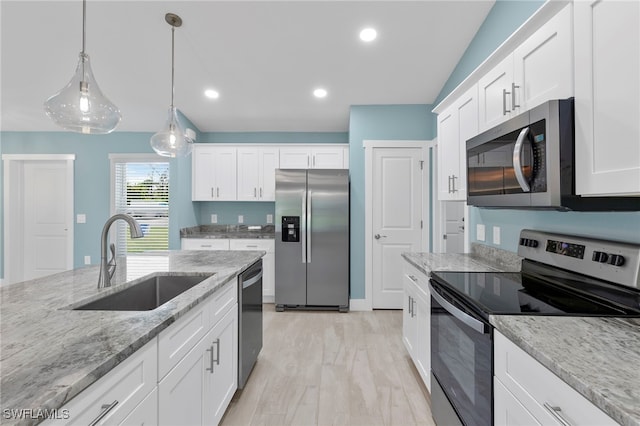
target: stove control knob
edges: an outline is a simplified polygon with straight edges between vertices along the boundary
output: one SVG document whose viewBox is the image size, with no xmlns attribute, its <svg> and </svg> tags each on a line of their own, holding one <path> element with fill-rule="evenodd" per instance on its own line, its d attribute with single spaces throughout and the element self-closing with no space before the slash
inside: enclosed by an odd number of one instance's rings
<svg viewBox="0 0 640 426">
<path fill-rule="evenodd" d="M 597 262 L 604 263 L 609 259 L 609 256 L 604 252 L 594 251 L 593 253 L 592 260 Z"/>
<path fill-rule="evenodd" d="M 533 248 L 537 248 L 539 244 L 537 240 L 533 239 L 530 239 L 528 242 L 528 246 Z"/>
<path fill-rule="evenodd" d="M 625 259 L 623 256 L 619 255 L 611 255 L 608 260 L 608 263 L 615 266 L 621 266 L 625 263 Z"/>
</svg>

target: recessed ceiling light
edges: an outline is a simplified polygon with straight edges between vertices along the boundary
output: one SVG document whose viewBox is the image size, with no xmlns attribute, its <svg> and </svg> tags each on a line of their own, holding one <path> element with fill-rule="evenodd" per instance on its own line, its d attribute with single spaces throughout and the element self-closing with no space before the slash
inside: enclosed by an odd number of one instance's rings
<svg viewBox="0 0 640 426">
<path fill-rule="evenodd" d="M 377 31 L 373 28 L 366 28 L 361 31 L 359 35 L 361 40 L 366 42 L 370 42 L 376 39 L 377 35 Z"/>
<path fill-rule="evenodd" d="M 314 96 L 318 98 L 322 98 L 326 97 L 328 93 L 325 89 L 321 88 L 318 88 L 313 91 Z"/>
<path fill-rule="evenodd" d="M 207 89 L 204 93 L 206 97 L 210 98 L 211 99 L 218 99 L 219 97 L 219 92 L 218 92 L 215 90 L 211 89 Z"/>
</svg>

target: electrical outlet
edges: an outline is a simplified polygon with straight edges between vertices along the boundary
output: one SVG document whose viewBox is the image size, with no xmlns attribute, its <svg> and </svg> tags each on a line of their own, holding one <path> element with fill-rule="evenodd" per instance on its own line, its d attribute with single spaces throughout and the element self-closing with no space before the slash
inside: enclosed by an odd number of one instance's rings
<svg viewBox="0 0 640 426">
<path fill-rule="evenodd" d="M 218 220 L 217 215 L 218 214 L 211 214 L 211 222 L 212 224 L 216 224 Z"/>
<path fill-rule="evenodd" d="M 91 256 L 87 255 L 88 256 L 84 256 L 84 264 L 87 265 L 91 265 Z"/>
<path fill-rule="evenodd" d="M 501 234 L 500 227 L 498 226 L 493 226 L 493 244 L 498 245 L 500 245 L 501 238 Z"/>
<path fill-rule="evenodd" d="M 266 219 L 267 224 L 272 224 L 273 222 L 273 215 L 271 214 L 267 214 Z"/>
<path fill-rule="evenodd" d="M 242 215 L 238 215 L 238 223 L 240 224 L 244 223 L 244 216 Z"/>
<path fill-rule="evenodd" d="M 76 222 L 79 224 L 83 224 L 86 223 L 86 215 L 84 214 L 77 214 Z"/>
<path fill-rule="evenodd" d="M 483 224 L 477 224 L 476 227 L 476 239 L 479 241 L 485 241 L 485 225 Z"/>
</svg>

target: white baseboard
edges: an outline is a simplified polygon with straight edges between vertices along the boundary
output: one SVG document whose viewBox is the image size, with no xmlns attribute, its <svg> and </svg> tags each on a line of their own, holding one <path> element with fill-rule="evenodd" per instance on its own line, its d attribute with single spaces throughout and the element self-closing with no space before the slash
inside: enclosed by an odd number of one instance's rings
<svg viewBox="0 0 640 426">
<path fill-rule="evenodd" d="M 371 304 L 368 299 L 350 299 L 350 311 L 371 311 L 372 309 Z"/>
</svg>

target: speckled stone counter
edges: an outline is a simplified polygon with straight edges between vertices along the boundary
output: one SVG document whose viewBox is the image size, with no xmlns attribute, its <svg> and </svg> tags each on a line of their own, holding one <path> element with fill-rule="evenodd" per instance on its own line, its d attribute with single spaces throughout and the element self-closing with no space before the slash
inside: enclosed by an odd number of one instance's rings
<svg viewBox="0 0 640 426">
<path fill-rule="evenodd" d="M 200 238 L 223 239 L 275 239 L 275 225 L 201 225 L 193 227 L 180 229 L 180 238 Z"/>
<path fill-rule="evenodd" d="M 402 254 L 403 258 L 429 276 L 431 271 L 492 271 L 515 272 L 520 271 L 522 258 L 515 253 L 491 247 L 478 244 L 472 244 L 472 252 L 463 254 L 410 252 Z"/>
<path fill-rule="evenodd" d="M 264 251 L 179 251 L 131 256 L 119 260 L 113 288 L 97 289 L 99 267 L 95 266 L 73 270 L 42 278 L 6 286 L 0 289 L 1 370 L 0 405 L 3 410 L 42 410 L 59 408 L 110 370 L 199 303 L 235 279 L 238 274 L 264 255 Z M 117 311 L 74 311 L 69 308 L 118 290 L 127 283 L 156 272 L 166 272 L 178 274 L 202 275 L 205 280 L 154 310 L 141 312 Z M 0 424 L 13 424 L 17 421 L 0 416 Z M 21 424 L 35 424 L 38 420 L 23 420 Z"/>
<path fill-rule="evenodd" d="M 490 321 L 498 330 L 616 421 L 625 426 L 640 426 L 640 319 L 601 318 L 591 317 L 525 316 L 491 316 Z"/>
</svg>

